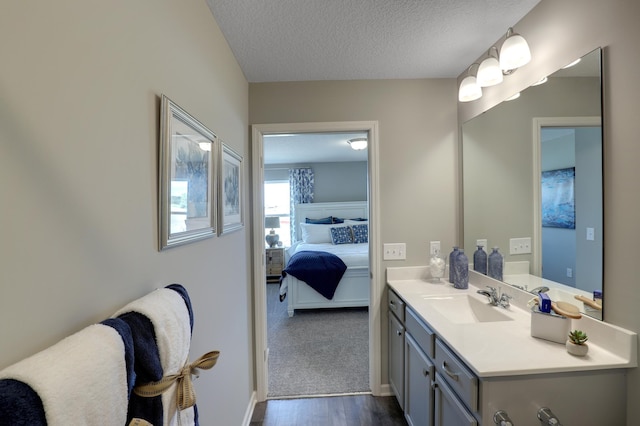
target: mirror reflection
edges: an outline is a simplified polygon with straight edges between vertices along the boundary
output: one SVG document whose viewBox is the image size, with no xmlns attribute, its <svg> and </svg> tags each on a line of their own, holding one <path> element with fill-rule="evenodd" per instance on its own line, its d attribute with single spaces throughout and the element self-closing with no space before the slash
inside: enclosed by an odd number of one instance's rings
<svg viewBox="0 0 640 426">
<path fill-rule="evenodd" d="M 602 319 L 601 307 L 592 300 L 603 291 L 602 147 L 601 108 L 601 48 L 582 57 L 579 63 L 550 75 L 543 84 L 533 85 L 514 100 L 504 102 L 464 124 L 462 128 L 464 215 L 464 248 L 470 259 L 480 243 L 488 254 L 493 247 L 499 247 L 505 262 L 503 278 L 505 282 L 530 291 L 542 287 L 548 288 L 551 299 L 572 302 L 584 313 Z"/>
</svg>

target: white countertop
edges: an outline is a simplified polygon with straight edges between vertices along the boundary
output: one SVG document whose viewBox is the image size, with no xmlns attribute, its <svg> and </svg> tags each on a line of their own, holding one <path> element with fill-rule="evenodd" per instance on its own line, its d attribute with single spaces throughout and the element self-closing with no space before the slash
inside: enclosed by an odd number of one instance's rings
<svg viewBox="0 0 640 426">
<path fill-rule="evenodd" d="M 584 357 L 576 357 L 566 352 L 565 345 L 533 337 L 530 332 L 531 314 L 525 304 L 533 295 L 470 271 L 470 284 L 467 290 L 456 289 L 447 282 L 435 284 L 429 282 L 427 267 L 387 268 L 387 283 L 436 333 L 479 377 L 491 377 L 624 368 L 637 367 L 637 334 L 630 331 L 586 317 L 579 320 L 573 320 L 570 329 L 584 330 L 589 336 L 589 353 Z M 485 289 L 486 285 L 493 285 L 513 296 L 512 306 L 508 308 L 494 307 L 513 319 L 508 321 L 462 324 L 455 324 L 444 315 L 429 307 L 423 296 L 465 294 L 487 303 L 487 297 L 476 293 L 479 288 Z"/>
</svg>

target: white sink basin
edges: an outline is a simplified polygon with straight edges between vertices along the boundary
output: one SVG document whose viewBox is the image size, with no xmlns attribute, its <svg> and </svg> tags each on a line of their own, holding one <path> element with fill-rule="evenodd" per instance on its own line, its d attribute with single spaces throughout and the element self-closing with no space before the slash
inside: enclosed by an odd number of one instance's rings
<svg viewBox="0 0 640 426">
<path fill-rule="evenodd" d="M 423 298 L 431 308 L 447 318 L 451 322 L 457 324 L 483 323 L 488 322 L 513 321 L 513 319 L 502 312 L 500 307 L 493 306 L 472 296 L 464 294 L 458 295 L 423 296 Z"/>
</svg>

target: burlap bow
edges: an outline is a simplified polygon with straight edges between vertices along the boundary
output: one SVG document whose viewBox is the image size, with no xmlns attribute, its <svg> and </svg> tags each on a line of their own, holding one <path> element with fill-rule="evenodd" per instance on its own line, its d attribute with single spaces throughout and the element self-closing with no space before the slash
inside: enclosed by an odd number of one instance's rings
<svg viewBox="0 0 640 426">
<path fill-rule="evenodd" d="M 196 397 L 192 382 L 192 375 L 198 376 L 197 370 L 201 369 L 206 370 L 211 369 L 216 363 L 220 353 L 219 351 L 212 351 L 205 354 L 193 362 L 186 364 L 178 374 L 167 376 L 158 381 L 136 386 L 133 390 L 135 394 L 144 397 L 152 397 L 160 395 L 175 383 L 177 383 L 176 398 L 177 408 L 181 410 L 194 406 L 196 402 Z"/>
</svg>

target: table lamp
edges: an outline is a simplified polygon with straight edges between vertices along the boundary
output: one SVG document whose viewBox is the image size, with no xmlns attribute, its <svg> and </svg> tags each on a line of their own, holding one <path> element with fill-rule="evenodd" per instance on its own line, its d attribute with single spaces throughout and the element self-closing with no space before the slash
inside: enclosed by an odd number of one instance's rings
<svg viewBox="0 0 640 426">
<path fill-rule="evenodd" d="M 265 228 L 271 228 L 270 232 L 266 236 L 266 241 L 270 248 L 275 247 L 279 240 L 279 235 L 275 233 L 274 228 L 280 228 L 280 221 L 279 217 L 275 216 L 265 217 Z"/>
</svg>

